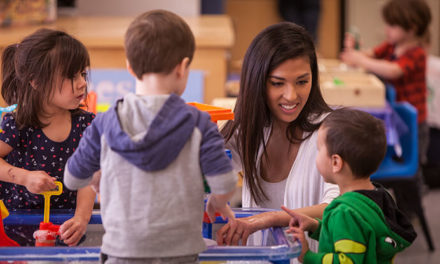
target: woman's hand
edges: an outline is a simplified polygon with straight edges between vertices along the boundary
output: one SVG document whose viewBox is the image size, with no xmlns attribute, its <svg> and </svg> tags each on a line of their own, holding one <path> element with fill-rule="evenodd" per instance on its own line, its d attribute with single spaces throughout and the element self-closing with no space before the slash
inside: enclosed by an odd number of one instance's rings
<svg viewBox="0 0 440 264">
<path fill-rule="evenodd" d="M 26 187 L 29 192 L 38 194 L 43 192 L 52 190 L 56 188 L 57 187 L 55 183 L 54 183 L 56 179 L 53 177 L 49 176 L 46 172 L 42 171 L 30 171 L 24 175 L 23 181 L 23 185 Z M 13 176 L 14 170 L 14 169 L 10 170 L 10 172 Z"/>
<path fill-rule="evenodd" d="M 73 246 L 77 245 L 83 235 L 85 234 L 88 222 L 88 221 L 77 216 L 74 216 L 74 217 L 68 220 L 62 224 L 59 230 L 60 236 L 60 237 L 63 241 L 63 242 L 69 246 Z"/>
<path fill-rule="evenodd" d="M 217 233 L 217 243 L 220 245 L 237 245 L 240 240 L 242 241 L 242 245 L 246 245 L 248 237 L 253 233 L 257 231 L 275 226 L 287 226 L 291 217 L 287 213 L 283 211 L 270 211 L 243 218 L 236 218 L 235 221 L 228 223 L 221 228 Z"/>
<path fill-rule="evenodd" d="M 310 231 L 315 232 L 319 225 L 319 223 L 317 220 L 310 217 L 304 214 L 296 212 L 295 210 L 289 209 L 284 206 L 281 206 L 282 209 L 293 218 L 290 219 L 289 226 L 291 228 L 299 228 L 303 230 L 304 231 Z"/>
<path fill-rule="evenodd" d="M 235 221 L 230 221 L 219 230 L 217 232 L 217 241 L 218 245 L 238 245 L 239 241 L 242 240 L 242 245 L 246 245 L 249 235 L 259 230 L 253 223 L 253 216 L 249 217 L 243 218 L 236 218 Z"/>
</svg>

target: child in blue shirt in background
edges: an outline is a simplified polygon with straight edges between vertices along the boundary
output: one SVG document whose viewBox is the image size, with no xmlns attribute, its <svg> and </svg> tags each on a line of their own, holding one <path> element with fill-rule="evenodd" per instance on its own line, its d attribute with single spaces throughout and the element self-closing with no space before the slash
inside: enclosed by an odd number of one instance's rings
<svg viewBox="0 0 440 264">
<path fill-rule="evenodd" d="M 141 14 L 130 25 L 125 36 L 125 45 L 128 71 L 136 78 L 136 94 L 128 94 L 105 113 L 99 114 L 92 124 L 86 131 L 77 151 L 67 162 L 64 181 L 67 187 L 74 189 L 86 186 L 91 182 L 95 171 L 102 170 L 99 185 L 101 200 L 101 215 L 105 231 L 101 250 L 103 263 L 198 263 L 198 254 L 206 248 L 201 234 L 204 202 L 204 176 L 212 192 L 207 202 L 206 209 L 212 220 L 216 211 L 230 220 L 235 218 L 227 203 L 235 189 L 237 178 L 233 172 L 231 163 L 224 150 L 224 141 L 208 114 L 186 104 L 179 96 L 184 92 L 195 47 L 194 37 L 188 25 L 179 17 L 171 12 L 158 10 Z"/>
<path fill-rule="evenodd" d="M 86 127 L 92 122 L 94 115 L 79 108 L 81 102 L 87 94 L 86 70 L 90 63 L 88 53 L 84 45 L 64 32 L 46 29 L 40 29 L 17 44 L 12 44 L 5 49 L 2 56 L 2 86 L 1 93 L 7 104 L 18 104 L 15 112 L 6 114 L 3 118 L 0 136 L 0 197 L 10 211 L 17 209 L 44 209 L 44 196 L 36 194 L 55 188 L 54 180 L 62 181 L 66 161 L 76 149 Z M 51 198 L 51 209 L 75 209 L 75 215 L 60 226 L 60 236 L 64 243 L 70 246 L 76 245 L 84 234 L 91 215 L 96 194 L 89 186 L 76 192 L 63 188 L 62 194 Z M 8 236 L 23 246 L 34 246 L 33 233 L 39 226 L 12 226 L 4 226 Z"/>
</svg>

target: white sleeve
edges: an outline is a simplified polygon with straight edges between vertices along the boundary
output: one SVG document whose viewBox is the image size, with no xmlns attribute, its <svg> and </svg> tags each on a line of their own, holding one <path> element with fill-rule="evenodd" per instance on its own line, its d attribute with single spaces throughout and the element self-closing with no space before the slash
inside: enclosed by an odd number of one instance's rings
<svg viewBox="0 0 440 264">
<path fill-rule="evenodd" d="M 320 202 L 321 203 L 325 203 L 329 204 L 332 200 L 339 196 L 340 193 L 338 185 L 325 182 L 324 185 L 324 190 L 322 198 Z"/>
<path fill-rule="evenodd" d="M 284 198 L 286 206 L 292 208 L 301 208 L 315 205 L 323 203 L 329 203 L 339 195 L 339 189 L 337 185 L 326 183 L 320 174 L 316 166 L 317 146 L 316 148 L 317 135 L 316 130 L 310 137 L 302 142 L 295 161 L 287 179 L 286 186 L 285 198 Z"/>
</svg>

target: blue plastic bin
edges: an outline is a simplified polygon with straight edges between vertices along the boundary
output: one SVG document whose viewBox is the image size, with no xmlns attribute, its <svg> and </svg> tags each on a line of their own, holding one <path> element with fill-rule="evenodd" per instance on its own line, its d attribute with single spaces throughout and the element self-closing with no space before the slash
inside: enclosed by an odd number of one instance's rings
<svg viewBox="0 0 440 264">
<path fill-rule="evenodd" d="M 232 260 L 245 261 L 268 261 L 274 263 L 290 263 L 290 259 L 295 258 L 301 253 L 301 245 L 296 241 L 290 241 L 281 227 L 267 229 L 254 233 L 261 239 L 256 245 L 248 246 L 209 246 L 206 251 L 202 252 L 199 256 L 200 261 L 228 261 Z M 31 263 L 34 261 L 43 261 L 51 263 L 58 262 L 66 263 L 71 261 L 89 263 L 97 263 L 99 260 L 101 239 L 98 244 L 90 246 L 64 247 L 0 247 L 0 261 L 12 261 L 23 260 Z M 4 219 L 4 225 L 37 225 L 42 221 L 43 217 L 41 210 L 37 213 L 27 210 L 18 210 L 16 211 L 11 211 L 9 217 Z M 102 233 L 101 218 L 99 212 L 94 212 L 90 221 L 87 233 L 86 245 L 91 237 L 98 236 L 102 237 Z M 55 224 L 60 224 L 72 217 L 73 211 L 64 210 L 62 211 L 52 210 L 50 221 Z M 212 236 L 212 232 L 221 227 L 225 223 L 219 216 L 214 224 L 203 225 L 202 233 Z M 237 218 L 245 217 L 257 214 L 266 210 L 258 209 L 234 209 Z M 98 230 L 94 232 L 89 230 Z"/>
</svg>

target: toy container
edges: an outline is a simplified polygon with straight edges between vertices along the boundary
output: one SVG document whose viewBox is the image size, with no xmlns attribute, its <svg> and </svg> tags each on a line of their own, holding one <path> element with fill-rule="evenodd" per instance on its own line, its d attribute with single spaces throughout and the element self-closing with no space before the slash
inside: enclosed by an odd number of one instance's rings
<svg viewBox="0 0 440 264">
<path fill-rule="evenodd" d="M 236 261 L 261 261 L 279 264 L 290 264 L 290 259 L 298 257 L 301 251 L 301 244 L 297 241 L 293 241 L 285 232 L 282 228 L 276 227 L 262 230 L 254 233 L 253 237 L 248 239 L 248 246 L 220 246 L 213 244 L 207 244 L 207 249 L 198 256 L 202 264 L 206 261 L 219 261 L 224 262 L 233 260 Z M 103 233 L 99 211 L 94 211 L 86 231 L 87 239 L 80 247 L 55 247 L 51 246 L 43 247 L 0 247 L 0 261 L 27 261 L 34 264 L 36 260 L 46 263 L 65 263 L 73 261 L 76 263 L 99 263 L 100 249 Z M 17 210 L 11 213 L 9 217 L 5 219 L 5 225 L 36 225 L 42 218 L 42 214 L 38 212 L 22 211 Z M 210 243 L 215 239 L 215 232 L 225 223 L 219 216 L 214 223 L 204 223 L 202 232 L 205 238 L 211 237 Z M 58 210 L 51 212 L 51 218 L 54 223 L 60 224 L 69 219 L 73 216 L 74 210 Z M 258 214 L 268 210 L 256 208 L 249 208 L 247 209 L 233 209 L 236 218 L 240 218 Z"/>
<path fill-rule="evenodd" d="M 203 104 L 195 102 L 190 102 L 186 104 L 188 104 L 193 106 L 197 108 L 198 110 L 206 112 L 211 115 L 211 120 L 215 123 L 217 123 L 217 121 L 228 120 L 233 120 L 234 118 L 234 114 L 230 109 L 219 107 L 214 106 L 206 104 Z"/>
<path fill-rule="evenodd" d="M 35 246 L 38 247 L 51 247 L 55 246 L 56 238 L 58 236 L 59 232 L 59 225 L 55 225 L 50 222 L 40 222 L 40 224 L 39 229 L 35 231 L 33 235 L 35 239 Z"/>
</svg>

